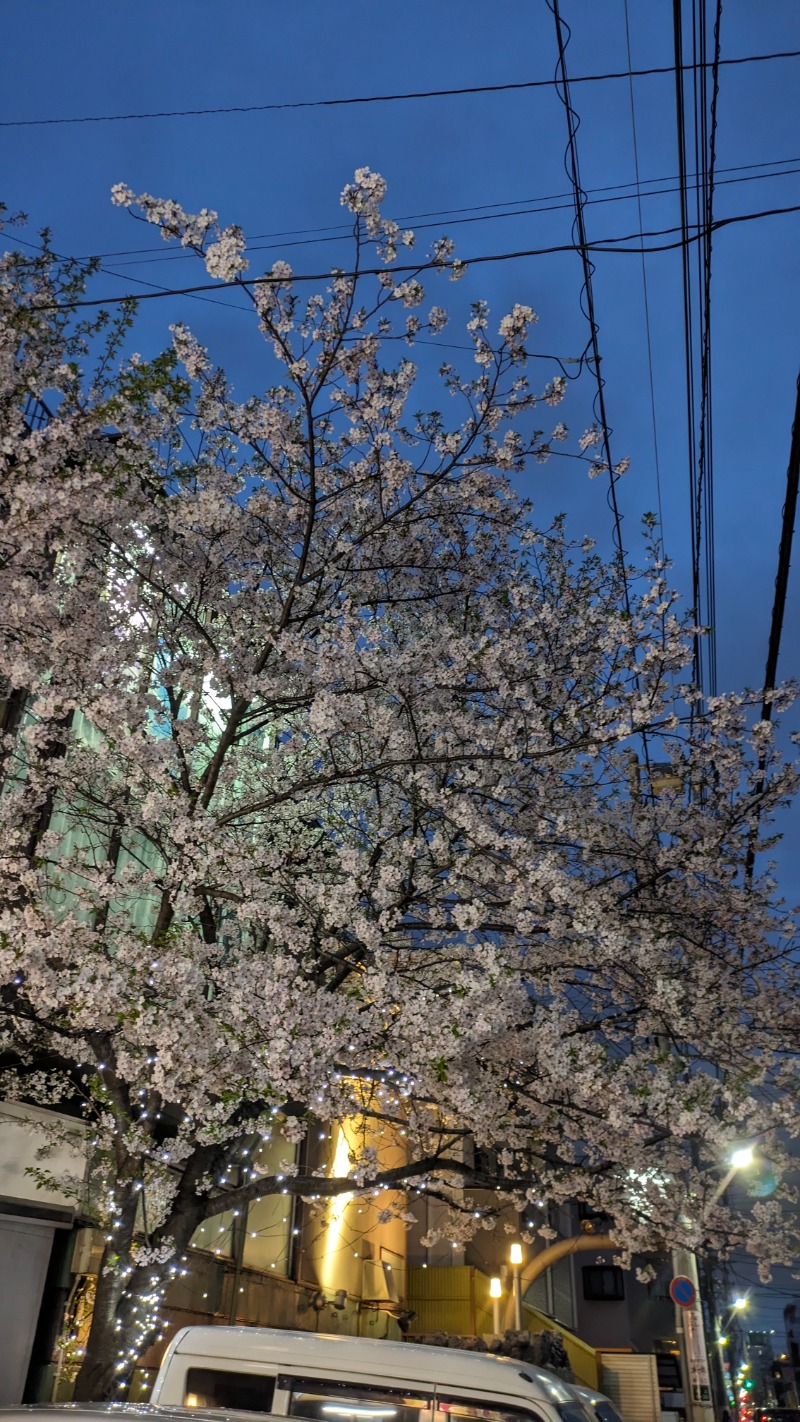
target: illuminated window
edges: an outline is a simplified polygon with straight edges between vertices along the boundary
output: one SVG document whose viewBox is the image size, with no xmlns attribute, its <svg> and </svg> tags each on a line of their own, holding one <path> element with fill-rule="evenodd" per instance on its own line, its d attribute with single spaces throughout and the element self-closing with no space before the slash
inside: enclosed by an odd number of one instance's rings
<svg viewBox="0 0 800 1422">
<path fill-rule="evenodd" d="M 288 1412 L 290 1416 L 312 1419 L 316 1422 L 430 1422 L 432 1399 L 418 1394 L 411 1395 L 401 1389 L 394 1389 L 353 1382 L 280 1376 L 278 1385 L 290 1392 Z"/>
<path fill-rule="evenodd" d="M 242 1229 L 242 1264 L 248 1268 L 288 1275 L 292 1221 L 292 1204 L 289 1197 L 280 1193 L 266 1195 L 251 1201 L 242 1216 L 226 1211 L 208 1218 L 195 1231 L 190 1241 L 191 1248 L 206 1250 L 218 1257 L 231 1258 L 236 1254 L 236 1230 Z M 285 1160 L 294 1162 L 297 1147 L 284 1139 L 277 1128 L 274 1139 L 263 1142 L 248 1154 L 242 1156 L 242 1165 L 231 1168 L 231 1184 L 255 1181 L 259 1175 L 279 1175 L 281 1163 Z"/>
<path fill-rule="evenodd" d="M 527 1408 L 502 1407 L 490 1406 L 488 1399 L 448 1396 L 443 1395 L 436 1391 L 437 1422 L 446 1422 L 450 1419 L 457 1419 L 457 1422 L 541 1422 L 540 1415 Z"/>
</svg>

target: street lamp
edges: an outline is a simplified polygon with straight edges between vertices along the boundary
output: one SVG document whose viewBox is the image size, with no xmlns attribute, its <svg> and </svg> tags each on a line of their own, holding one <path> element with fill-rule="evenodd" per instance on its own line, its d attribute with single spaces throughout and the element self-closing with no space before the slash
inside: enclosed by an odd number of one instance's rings
<svg viewBox="0 0 800 1422">
<path fill-rule="evenodd" d="M 748 1169 L 754 1162 L 756 1148 L 751 1144 L 745 1144 L 733 1150 L 728 1158 L 728 1168 L 713 1193 L 709 1202 L 712 1206 L 722 1197 L 739 1171 Z M 747 1300 L 741 1297 L 726 1312 L 730 1317 L 716 1316 L 717 1350 L 718 1375 L 716 1385 L 720 1388 L 721 1396 L 727 1396 L 727 1389 L 725 1369 L 727 1344 L 719 1341 L 724 1330 L 732 1320 L 735 1312 L 747 1306 Z M 687 1266 L 685 1271 L 699 1287 L 697 1263 L 695 1256 L 691 1254 L 685 1256 Z M 698 1325 L 702 1349 L 711 1364 L 712 1354 L 707 1353 L 702 1320 L 702 1311 L 698 1310 L 699 1316 Z M 707 1277 L 706 1288 L 710 1309 L 716 1315 L 712 1280 Z M 711 1422 L 711 1417 L 701 1419 L 698 1409 L 692 1409 L 691 1404 L 689 1408 L 690 1422 Z M 676 1324 L 681 1344 L 682 1366 L 685 1360 L 685 1344 L 680 1337 L 681 1327 L 676 1311 Z M 677 1258 L 674 1252 L 673 1261 Z"/>
<path fill-rule="evenodd" d="M 729 1167 L 710 1200 L 712 1204 L 719 1200 L 732 1182 L 738 1171 L 748 1169 L 754 1162 L 755 1154 L 753 1145 L 747 1145 L 734 1150 L 729 1158 Z"/>
<path fill-rule="evenodd" d="M 492 1300 L 493 1316 L 493 1330 L 495 1335 L 499 1337 L 500 1329 L 500 1300 L 502 1296 L 502 1282 L 499 1276 L 493 1276 L 490 1280 L 489 1294 Z"/>
<path fill-rule="evenodd" d="M 515 1312 L 515 1330 L 520 1333 L 522 1327 L 522 1302 L 520 1269 L 523 1261 L 522 1248 L 520 1243 L 516 1242 L 511 1244 L 509 1258 L 513 1273 L 514 1308 Z"/>
</svg>

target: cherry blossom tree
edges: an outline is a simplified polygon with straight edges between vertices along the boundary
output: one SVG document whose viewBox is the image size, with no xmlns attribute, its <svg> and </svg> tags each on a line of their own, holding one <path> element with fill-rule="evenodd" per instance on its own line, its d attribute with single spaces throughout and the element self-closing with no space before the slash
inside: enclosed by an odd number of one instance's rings
<svg viewBox="0 0 800 1422">
<path fill-rule="evenodd" d="M 768 1264 L 793 1252 L 784 1181 L 798 1013 L 791 973 L 794 931 L 767 872 L 745 881 L 746 850 L 797 785 L 746 695 L 703 702 L 682 682 L 691 649 L 657 544 L 645 530 L 637 569 L 568 538 L 564 524 L 537 531 L 514 486 L 568 438 L 554 411 L 566 391 L 559 373 L 539 392 L 528 381 L 531 308 L 518 304 L 499 321 L 479 302 L 467 319 L 465 368 L 441 364 L 442 411 L 414 412 L 433 384 L 414 361 L 443 335 L 448 317 L 423 288 L 464 274 L 446 238 L 414 260 L 414 236 L 382 216 L 383 179 L 361 169 L 341 197 L 354 226 L 350 267 L 308 291 L 284 261 L 252 280 L 240 231 L 119 186 L 114 200 L 197 254 L 208 274 L 245 294 L 265 344 L 256 393 L 242 399 L 186 326 L 173 326 L 171 348 L 152 361 L 124 355 L 133 314 L 85 316 L 76 304 L 91 273 L 52 255 L 5 257 L 0 274 L 2 444 L 0 606 L 3 711 L 0 948 L 3 1095 L 83 1112 L 91 1161 L 92 1207 L 107 1239 L 78 1398 L 114 1396 L 158 1326 L 160 1303 L 197 1227 L 210 1216 L 279 1190 L 317 1203 L 354 1190 L 413 1217 L 414 1191 L 442 1201 L 442 1229 L 458 1240 L 492 1221 L 494 1207 L 578 1200 L 609 1213 L 622 1255 L 671 1242 L 748 1250 Z M 778 1183 L 774 1195 L 741 1212 L 719 1190 L 732 1144 L 756 1139 Z M 366 1123 L 346 1170 L 296 1165 L 291 1151 L 313 1120 Z M 244 1162 L 276 1121 L 288 1141 L 285 1169 L 266 1175 Z M 49 418 L 31 420 L 31 401 L 46 401 Z"/>
</svg>

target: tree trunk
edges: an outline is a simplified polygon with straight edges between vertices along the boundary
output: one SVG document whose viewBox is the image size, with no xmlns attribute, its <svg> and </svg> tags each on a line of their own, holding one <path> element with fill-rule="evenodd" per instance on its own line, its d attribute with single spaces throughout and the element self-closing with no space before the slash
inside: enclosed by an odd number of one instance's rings
<svg viewBox="0 0 800 1422">
<path fill-rule="evenodd" d="M 74 1401 L 103 1401 L 120 1396 L 119 1382 L 125 1378 L 123 1371 L 117 1368 L 120 1351 L 126 1349 L 132 1342 L 133 1330 L 130 1323 L 121 1331 L 117 1331 L 122 1296 L 123 1284 L 121 1277 L 117 1272 L 104 1272 L 107 1266 L 108 1247 L 100 1265 L 89 1336 L 85 1353 L 75 1384 Z"/>
<path fill-rule="evenodd" d="M 135 1268 L 124 1283 L 116 1272 L 99 1276 L 91 1327 L 84 1358 L 76 1380 L 74 1401 L 93 1401 L 124 1400 L 126 1390 L 139 1358 L 152 1343 L 160 1328 L 161 1313 L 173 1266 L 171 1261 L 157 1265 L 149 1264 Z M 142 1301 L 145 1296 L 154 1303 L 145 1306 Z"/>
<path fill-rule="evenodd" d="M 199 1197 L 182 1195 L 168 1218 L 154 1234 L 150 1243 L 156 1247 L 170 1240 L 174 1245 L 174 1253 L 164 1262 L 138 1265 L 125 1279 L 119 1269 L 125 1258 L 116 1261 L 113 1269 L 103 1272 L 108 1261 L 120 1246 L 108 1244 L 101 1263 L 90 1331 L 85 1354 L 75 1384 L 74 1401 L 124 1400 L 126 1390 L 139 1357 L 147 1350 L 160 1330 L 160 1320 L 168 1287 L 195 1230 L 206 1214 L 207 1202 Z M 155 1302 L 144 1306 L 144 1297 Z"/>
</svg>

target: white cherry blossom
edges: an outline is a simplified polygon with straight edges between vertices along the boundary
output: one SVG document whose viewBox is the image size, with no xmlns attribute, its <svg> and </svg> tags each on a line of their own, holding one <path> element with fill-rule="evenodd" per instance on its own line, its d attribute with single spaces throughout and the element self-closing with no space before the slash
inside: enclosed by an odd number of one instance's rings
<svg viewBox="0 0 800 1422">
<path fill-rule="evenodd" d="M 318 1203 L 353 1190 L 427 1189 L 449 1203 L 434 1231 L 458 1241 L 490 1226 L 501 1205 L 582 1200 L 612 1215 L 621 1250 L 746 1247 L 767 1266 L 796 1252 L 786 1141 L 797 1131 L 795 927 L 766 870 L 745 881 L 747 850 L 798 781 L 755 715 L 758 697 L 727 694 L 703 706 L 687 685 L 692 628 L 681 623 L 659 550 L 643 540 L 639 569 L 604 562 L 589 540 L 570 542 L 563 523 L 536 530 L 505 472 L 533 471 L 567 427 L 536 428 L 567 391 L 562 374 L 532 390 L 522 361 L 530 306 L 491 321 L 483 305 L 470 318 L 464 369 L 442 361 L 440 399 L 409 355 L 406 297 L 420 308 L 426 260 L 402 283 L 339 272 L 302 296 L 285 262 L 249 283 L 268 376 L 240 396 L 184 325 L 165 332 L 165 356 L 115 365 L 131 318 L 86 333 L 51 309 L 75 298 L 75 274 L 49 253 L 0 263 L 0 697 L 0 935 L 1 1091 L 17 1100 L 80 1101 L 91 1129 L 93 1198 L 108 1241 L 79 1397 L 104 1395 L 131 1367 L 196 1227 L 211 1215 L 280 1190 Z M 113 200 L 190 249 L 222 279 L 241 279 L 244 245 L 237 228 L 119 186 Z M 343 191 L 359 248 L 411 243 L 382 214 L 384 180 L 364 167 Z M 753 1139 L 774 1180 L 774 1198 L 750 1213 L 716 1192 L 732 1146 Z M 315 1157 L 305 1174 L 290 1157 L 311 1123 L 358 1119 L 365 1129 L 346 1171 Z M 231 1174 L 245 1150 L 283 1123 L 287 1159 L 273 1177 Z M 431 283 L 459 273 L 447 238 L 435 245 Z M 24 415 L 29 396 L 46 400 L 51 416 L 32 430 Z M 434 304 L 425 324 L 434 337 L 448 317 Z M 376 1135 L 387 1116 L 403 1125 L 399 1139 Z"/>
</svg>

